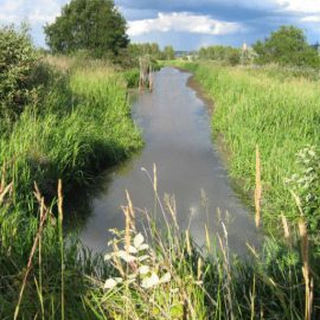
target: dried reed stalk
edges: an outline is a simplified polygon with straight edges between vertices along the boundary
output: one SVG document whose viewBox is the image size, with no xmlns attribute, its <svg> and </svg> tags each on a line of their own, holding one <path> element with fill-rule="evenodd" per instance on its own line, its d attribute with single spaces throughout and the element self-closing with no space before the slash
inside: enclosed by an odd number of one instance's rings
<svg viewBox="0 0 320 320">
<path fill-rule="evenodd" d="M 261 221 L 261 201 L 262 195 L 261 176 L 261 171 L 260 154 L 258 144 L 256 147 L 256 183 L 254 199 L 255 199 L 255 222 L 257 229 L 260 225 Z"/>
<path fill-rule="evenodd" d="M 192 252 L 190 238 L 189 230 L 188 228 L 185 232 L 186 234 L 186 238 L 187 252 L 190 257 L 192 256 Z"/>
<path fill-rule="evenodd" d="M 61 179 L 59 179 L 58 184 L 58 212 L 59 232 L 60 251 L 61 267 L 61 320 L 65 320 L 64 308 L 65 310 L 65 303 L 64 290 L 65 286 L 64 279 L 64 250 L 63 229 L 63 198 L 62 187 L 62 183 Z"/>
<path fill-rule="evenodd" d="M 32 261 L 35 254 L 38 243 L 43 230 L 44 224 L 48 215 L 49 211 L 45 206 L 44 203 L 44 198 L 40 195 L 39 191 L 36 191 L 37 195 L 37 199 L 41 199 L 40 206 L 40 217 L 41 217 L 37 233 L 35 238 L 33 244 L 29 257 L 25 274 L 23 280 L 22 285 L 20 290 L 18 302 L 16 306 L 14 316 L 14 320 L 18 319 L 20 307 L 22 301 L 23 295 L 26 285 L 28 276 L 31 270 L 32 266 Z M 38 188 L 35 189 L 38 190 Z"/>
<path fill-rule="evenodd" d="M 300 237 L 301 241 L 301 251 L 303 263 L 302 272 L 303 270 L 303 275 L 305 282 L 305 320 L 311 320 L 312 309 L 313 299 L 313 281 L 310 277 L 309 256 L 309 249 L 308 238 L 307 227 L 305 219 L 301 217 L 298 224 Z"/>
<path fill-rule="evenodd" d="M 289 241 L 290 239 L 290 232 L 287 219 L 286 218 L 284 214 L 282 212 L 281 217 L 281 219 L 284 232 L 284 239 L 285 237 L 286 241 Z"/>
<path fill-rule="evenodd" d="M 130 221 L 130 223 L 132 230 L 135 230 L 135 212 L 133 206 L 128 190 L 126 190 L 126 195 L 128 203 L 128 212 L 131 218 Z"/>
</svg>

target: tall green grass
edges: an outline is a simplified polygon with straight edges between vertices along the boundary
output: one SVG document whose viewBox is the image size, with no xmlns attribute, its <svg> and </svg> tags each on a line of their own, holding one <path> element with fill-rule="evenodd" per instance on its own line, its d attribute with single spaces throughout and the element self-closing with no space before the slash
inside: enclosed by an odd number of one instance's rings
<svg viewBox="0 0 320 320">
<path fill-rule="evenodd" d="M 25 214 L 13 203 L 14 185 L 8 184 L 1 174 L 0 207 L 1 234 L 0 263 L 2 275 L 0 279 L 0 319 L 12 319 L 15 312 L 17 319 L 174 319 L 304 319 L 305 289 L 302 267 L 306 251 L 300 255 L 295 245 L 295 235 L 291 232 L 291 239 L 287 242 L 271 239 L 265 243 L 262 250 L 257 251 L 250 247 L 251 255 L 247 261 L 240 260 L 230 254 L 228 246 L 228 221 L 220 221 L 225 231 L 217 237 L 206 233 L 206 245 L 202 250 L 191 240 L 188 229 L 184 234 L 176 223 L 176 213 L 173 203 L 167 199 L 163 204 L 159 197 L 155 180 L 153 184 L 159 212 L 165 216 L 167 229 L 160 232 L 149 214 L 135 209 L 128 195 L 128 204 L 123 206 L 126 222 L 124 230 L 113 230 L 114 237 L 107 255 L 104 260 L 99 256 L 93 258 L 88 251 L 70 237 L 64 238 L 61 230 L 62 210 L 57 221 L 53 216 L 51 209 L 45 206 L 39 191 L 35 190 L 35 196 L 39 204 L 38 216 L 24 220 Z M 136 219 L 141 213 L 146 219 L 146 226 L 150 229 L 144 236 L 135 229 Z M 311 311 L 315 318 L 318 300 L 314 299 Z M 61 208 L 62 196 L 59 191 L 57 205 Z M 317 281 L 316 273 L 319 268 L 313 268 L 312 277 Z M 44 226 L 41 231 L 41 220 Z M 313 296 L 317 297 L 318 291 Z"/>
<path fill-rule="evenodd" d="M 69 59 L 58 59 L 60 72 L 44 70 L 37 76 L 46 78 L 47 84 L 43 90 L 48 90 L 37 103 L 26 106 L 23 112 L 8 131 L 0 139 L 0 230 L 0 319 L 13 319 L 14 314 L 20 319 L 95 319 L 94 312 L 83 303 L 83 299 L 90 287 L 86 275 L 104 273 L 107 268 L 96 259 L 90 258 L 90 252 L 84 250 L 78 241 L 71 236 L 63 240 L 61 205 L 58 211 L 55 204 L 58 180 L 63 179 L 65 195 L 92 182 L 95 176 L 103 169 L 125 159 L 142 146 L 141 135 L 131 118 L 125 77 L 110 66 L 97 62 L 91 62 L 86 65 L 80 64 L 71 65 Z M 46 214 L 42 232 L 40 231 L 41 219 Z M 34 182 L 38 186 L 34 194 Z M 54 215 L 59 211 L 58 220 Z M 35 251 L 31 254 L 35 242 Z M 61 194 L 58 201 L 61 204 Z M 58 61 L 53 61 L 54 66 Z"/>
<path fill-rule="evenodd" d="M 12 164 L 7 170 L 20 188 L 30 190 L 34 180 L 38 182 L 40 190 L 46 194 L 54 194 L 56 182 L 59 178 L 63 179 L 67 190 L 75 185 L 83 185 L 89 182 L 93 175 L 100 169 L 118 162 L 128 157 L 136 150 L 142 146 L 142 141 L 140 133 L 131 118 L 125 82 L 120 74 L 115 72 L 111 67 L 95 67 L 75 69 L 69 76 L 69 101 L 65 101 L 65 93 L 55 90 L 49 94 L 40 110 L 38 106 L 29 106 L 14 125 L 11 133 L 7 136 L 0 139 L 0 163 L 6 162 Z"/>
<path fill-rule="evenodd" d="M 193 72 L 214 102 L 214 111 L 212 119 L 213 134 L 222 136 L 229 149 L 229 161 L 230 173 L 232 177 L 241 181 L 241 185 L 249 194 L 253 193 L 255 186 L 255 149 L 258 144 L 261 154 L 263 201 L 262 205 L 265 225 L 275 228 L 281 224 L 281 212 L 285 213 L 291 221 L 298 217 L 295 203 L 286 180 L 299 171 L 299 166 L 297 162 L 297 153 L 307 146 L 319 146 L 320 129 L 319 125 L 320 113 L 320 82 L 309 80 L 305 78 L 283 78 L 279 69 L 279 77 L 271 76 L 264 70 L 255 70 L 238 67 L 239 68 L 223 67 L 208 63 L 184 65 Z"/>
</svg>

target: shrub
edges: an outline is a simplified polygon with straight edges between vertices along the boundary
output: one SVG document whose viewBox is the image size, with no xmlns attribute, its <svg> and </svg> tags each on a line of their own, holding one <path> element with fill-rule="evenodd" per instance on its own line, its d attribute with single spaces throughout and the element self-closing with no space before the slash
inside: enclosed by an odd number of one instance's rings
<svg viewBox="0 0 320 320">
<path fill-rule="evenodd" d="M 23 27 L 16 31 L 11 25 L 10 27 L 0 27 L 0 117 L 2 121 L 8 124 L 13 120 L 23 111 L 24 107 L 32 101 L 36 99 L 37 93 L 37 89 L 33 85 L 31 76 L 37 60 L 36 52 L 28 35 L 27 28 Z"/>
</svg>

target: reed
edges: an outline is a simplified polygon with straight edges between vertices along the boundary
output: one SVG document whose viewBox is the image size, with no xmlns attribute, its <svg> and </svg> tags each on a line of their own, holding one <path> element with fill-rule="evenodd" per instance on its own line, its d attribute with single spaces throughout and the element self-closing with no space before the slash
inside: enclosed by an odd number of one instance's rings
<svg viewBox="0 0 320 320">
<path fill-rule="evenodd" d="M 255 221 L 257 229 L 260 225 L 261 219 L 261 201 L 262 195 L 261 176 L 261 169 L 260 158 L 260 154 L 258 146 L 256 146 L 256 181 L 254 198 L 255 202 Z"/>
</svg>

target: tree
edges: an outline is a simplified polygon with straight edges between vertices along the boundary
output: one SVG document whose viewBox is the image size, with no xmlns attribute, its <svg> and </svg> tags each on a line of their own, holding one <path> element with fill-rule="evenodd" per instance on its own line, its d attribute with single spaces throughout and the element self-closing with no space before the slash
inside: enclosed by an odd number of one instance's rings
<svg viewBox="0 0 320 320">
<path fill-rule="evenodd" d="M 129 40 L 126 34 L 126 22 L 115 6 L 113 0 L 71 0 L 71 2 L 62 8 L 61 16 L 57 17 L 54 23 L 45 25 L 46 41 L 53 52 L 64 53 L 70 53 L 79 50 L 86 50 L 95 57 L 110 56 L 108 55 L 117 56 L 121 50 L 127 47 Z"/>
<path fill-rule="evenodd" d="M 290 65 L 305 66 L 318 67 L 320 64 L 320 60 L 316 50 L 308 45 L 304 31 L 294 26 L 282 26 L 279 30 L 272 32 L 269 38 L 266 38 L 264 42 L 258 41 L 253 46 L 254 49 L 259 56 L 258 61 L 263 64 L 266 63 L 278 63 L 281 65 Z"/>
<path fill-rule="evenodd" d="M 175 53 L 173 48 L 170 44 L 169 46 L 166 46 L 163 51 L 164 59 L 167 60 L 171 60 L 175 58 Z"/>
</svg>

